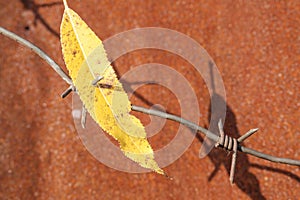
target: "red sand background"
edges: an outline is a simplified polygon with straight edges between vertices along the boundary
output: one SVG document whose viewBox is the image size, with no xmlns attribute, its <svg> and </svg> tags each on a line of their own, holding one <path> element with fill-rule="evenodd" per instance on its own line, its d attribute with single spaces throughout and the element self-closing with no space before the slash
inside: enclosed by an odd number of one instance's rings
<svg viewBox="0 0 300 200">
<path fill-rule="evenodd" d="M 65 99 L 60 99 L 60 94 L 67 86 L 53 70 L 35 54 L 10 39 L 0 36 L 0 164 L 0 199 L 222 199 L 297 199 L 300 195 L 300 167 L 272 163 L 250 156 L 239 154 L 235 186 L 231 186 L 228 180 L 229 157 L 222 150 L 215 150 L 207 157 L 199 160 L 198 153 L 201 143 L 197 138 L 181 158 L 164 169 L 175 179 L 171 181 L 154 173 L 140 174 L 130 174 L 110 169 L 93 158 L 83 146 L 75 130 L 71 113 L 71 96 Z M 209 53 L 217 64 L 223 78 L 227 92 L 228 116 L 225 128 L 234 135 L 239 135 L 254 127 L 260 127 L 260 132 L 246 142 L 246 146 L 279 156 L 300 159 L 299 141 L 300 137 L 300 93 L 300 1 L 149 1 L 69 0 L 69 5 L 87 22 L 100 38 L 104 39 L 120 32 L 139 27 L 163 27 L 182 32 L 199 42 Z M 23 1 L 8 1 L 0 0 L 0 25 L 16 33 L 34 43 L 50 55 L 60 65 L 64 67 L 58 35 L 63 9 L 62 3 L 41 7 L 54 1 L 49 0 Z M 171 66 L 187 78 L 197 93 L 201 112 L 200 125 L 207 125 L 209 112 L 209 96 L 203 80 L 193 74 L 187 62 L 167 52 L 144 50 L 127 54 L 115 62 L 115 67 L 119 74 L 125 73 L 130 67 L 153 61 Z M 160 103 L 173 113 L 179 114 L 180 110 L 177 101 L 169 91 L 157 87 L 153 89 L 146 87 L 138 90 L 143 97 L 155 103 Z M 155 148 L 162 146 L 177 128 L 178 124 L 169 122 L 159 135 L 150 140 Z M 136 104 L 146 106 L 138 97 L 131 100 Z M 142 114 L 137 114 L 145 123 L 149 118 Z"/>
</svg>

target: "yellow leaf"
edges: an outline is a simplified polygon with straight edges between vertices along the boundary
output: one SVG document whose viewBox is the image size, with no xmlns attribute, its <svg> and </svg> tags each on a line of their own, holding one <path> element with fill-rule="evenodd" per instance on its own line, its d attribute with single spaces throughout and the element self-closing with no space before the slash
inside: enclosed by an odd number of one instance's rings
<svg viewBox="0 0 300 200">
<path fill-rule="evenodd" d="M 160 174 L 164 174 L 154 159 L 154 154 L 152 149 L 146 138 L 146 133 L 144 128 L 139 119 L 130 114 L 131 108 L 129 99 L 117 77 L 114 70 L 109 62 L 102 42 L 80 17 L 72 10 L 68 6 L 66 0 L 64 0 L 65 9 L 61 26 L 61 38 L 62 50 L 65 62 L 77 91 L 85 107 L 92 117 L 99 125 L 103 129 L 119 142 L 121 149 L 126 156 L 143 167 L 148 168 Z M 92 85 L 93 80 L 100 76 L 104 78 L 98 82 L 96 86 Z"/>
</svg>

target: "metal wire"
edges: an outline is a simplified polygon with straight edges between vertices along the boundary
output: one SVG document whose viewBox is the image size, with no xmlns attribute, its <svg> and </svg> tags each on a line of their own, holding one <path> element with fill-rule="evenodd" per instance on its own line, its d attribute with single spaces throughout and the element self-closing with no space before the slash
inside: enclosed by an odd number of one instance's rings
<svg viewBox="0 0 300 200">
<path fill-rule="evenodd" d="M 230 179 L 231 183 L 233 181 L 234 171 L 236 162 L 237 152 L 238 151 L 255 156 L 256 157 L 278 163 L 300 166 L 300 161 L 292 159 L 278 157 L 266 154 L 247 147 L 243 147 L 240 143 L 257 131 L 259 129 L 252 129 L 237 139 L 229 137 L 224 133 L 223 128 L 219 126 L 220 137 L 206 129 L 194 123 L 182 118 L 175 115 L 170 114 L 156 110 L 148 109 L 140 106 L 132 105 L 132 110 L 143 113 L 156 116 L 167 119 L 175 121 L 184 125 L 190 128 L 198 131 L 206 135 L 210 139 L 216 142 L 217 146 L 233 152 L 231 168 Z M 64 81 L 70 85 L 70 86 L 62 96 L 64 97 L 68 95 L 70 92 L 75 90 L 72 81 L 66 73 L 44 52 L 36 46 L 28 41 L 13 33 L 1 27 L 0 28 L 0 33 L 8 37 L 29 48 L 37 54 L 51 66 L 60 76 Z"/>
</svg>

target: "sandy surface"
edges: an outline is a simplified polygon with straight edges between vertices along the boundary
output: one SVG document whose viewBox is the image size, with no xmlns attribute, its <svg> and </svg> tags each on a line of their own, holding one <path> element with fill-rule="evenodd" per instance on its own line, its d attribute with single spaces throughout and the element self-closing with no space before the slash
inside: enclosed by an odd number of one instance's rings
<svg viewBox="0 0 300 200">
<path fill-rule="evenodd" d="M 174 180 L 170 180 L 154 173 L 136 174 L 121 172 L 110 168 L 99 162 L 88 153 L 76 132 L 72 116 L 72 96 L 62 100 L 59 95 L 68 86 L 53 70 L 35 54 L 11 40 L 0 35 L 1 46 L 0 54 L 0 199 L 297 199 L 300 195 L 300 168 L 296 167 L 273 163 L 239 153 L 235 185 L 231 186 L 228 180 L 228 174 L 231 157 L 221 150 L 214 150 L 206 158 L 198 159 L 199 149 L 202 143 L 196 137 L 185 154 L 172 164 L 164 169 Z M 120 32 L 139 27 L 164 27 L 184 33 L 195 40 L 207 50 L 215 62 L 222 76 L 226 90 L 227 116 L 225 126 L 226 132 L 236 137 L 255 127 L 260 127 L 259 133 L 246 141 L 245 146 L 278 156 L 300 159 L 299 141 L 300 137 L 300 93 L 300 1 L 175 1 L 120 1 L 70 0 L 69 5 L 87 22 L 100 38 L 105 39 Z M 60 66 L 64 66 L 58 36 L 63 10 L 62 3 L 43 7 L 52 0 L 21 1 L 13 0 L 9 2 L 0 0 L 0 25 L 16 33 L 37 45 L 51 56 Z M 144 63 L 155 62 L 170 66 L 181 74 L 188 80 L 195 91 L 199 104 L 201 115 L 199 125 L 208 126 L 210 98 L 205 84 L 200 75 L 196 74 L 191 65 L 181 58 L 166 52 L 151 50 L 140 50 L 123 56 L 114 63 L 115 68 L 121 76 L 131 68 Z M 169 90 L 155 86 L 148 86 L 138 89 L 143 98 L 134 95 L 131 100 L 137 105 L 148 106 L 145 100 L 161 104 L 170 112 L 180 115 L 180 106 L 175 96 Z M 163 146 L 172 138 L 178 127 L 176 123 L 168 122 L 160 133 L 149 140 L 155 149 Z M 145 124 L 150 119 L 142 114 L 136 114 Z"/>
</svg>

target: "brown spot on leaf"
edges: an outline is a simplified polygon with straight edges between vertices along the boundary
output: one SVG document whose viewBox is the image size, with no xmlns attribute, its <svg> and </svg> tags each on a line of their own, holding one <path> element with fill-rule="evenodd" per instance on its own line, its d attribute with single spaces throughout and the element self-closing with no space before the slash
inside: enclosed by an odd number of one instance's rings
<svg viewBox="0 0 300 200">
<path fill-rule="evenodd" d="M 72 53 L 74 57 L 75 55 L 76 57 L 77 52 L 75 49 Z"/>
</svg>

